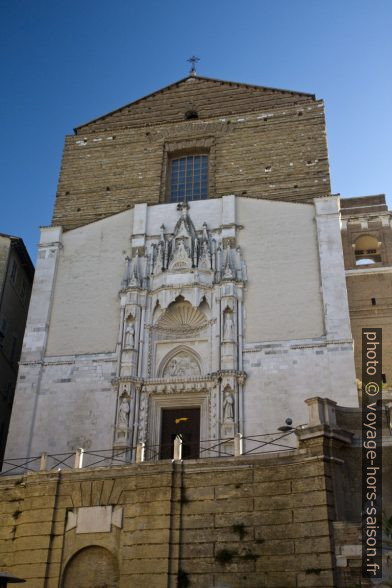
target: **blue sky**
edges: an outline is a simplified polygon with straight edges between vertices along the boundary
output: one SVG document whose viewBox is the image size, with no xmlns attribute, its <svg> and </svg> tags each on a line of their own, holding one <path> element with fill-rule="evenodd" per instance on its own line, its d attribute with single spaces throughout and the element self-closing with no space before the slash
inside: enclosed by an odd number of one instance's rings
<svg viewBox="0 0 392 588">
<path fill-rule="evenodd" d="M 332 185 L 333 192 L 347 196 L 385 193 L 392 209 L 392 75 L 392 0 L 202 0 L 190 2 L 183 0 L 143 0 L 3 0 L 0 4 L 1 90 L 0 94 L 2 139 L 0 149 L 2 192 L 0 231 L 22 236 L 35 262 L 39 226 L 50 224 L 65 134 L 72 134 L 74 127 L 186 76 L 188 72 L 187 58 L 194 53 L 200 57 L 198 73 L 205 76 L 314 93 L 325 100 Z"/>
</svg>

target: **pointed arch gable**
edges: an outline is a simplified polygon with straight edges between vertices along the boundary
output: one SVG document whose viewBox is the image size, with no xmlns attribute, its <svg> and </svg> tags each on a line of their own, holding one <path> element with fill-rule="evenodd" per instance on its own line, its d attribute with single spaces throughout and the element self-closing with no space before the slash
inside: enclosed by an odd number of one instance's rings
<svg viewBox="0 0 392 588">
<path fill-rule="evenodd" d="M 188 357 L 194 362 L 192 365 L 197 367 L 198 372 L 197 376 L 202 376 L 202 371 L 201 367 L 202 365 L 202 361 L 200 355 L 190 347 L 186 345 L 179 345 L 170 351 L 161 361 L 157 371 L 157 377 L 163 377 L 168 368 L 170 363 L 178 356 L 179 358 L 184 357 L 184 358 Z M 174 375 L 171 377 L 180 377 Z"/>
</svg>

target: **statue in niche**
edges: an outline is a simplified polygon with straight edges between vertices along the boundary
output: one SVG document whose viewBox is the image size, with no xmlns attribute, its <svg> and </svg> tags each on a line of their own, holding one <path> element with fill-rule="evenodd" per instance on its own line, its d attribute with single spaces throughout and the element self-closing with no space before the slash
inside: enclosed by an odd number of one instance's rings
<svg viewBox="0 0 392 588">
<path fill-rule="evenodd" d="M 169 269 L 187 269 L 191 267 L 191 260 L 183 239 L 179 239 L 176 243 L 176 248 L 174 252 L 173 257 Z"/>
<path fill-rule="evenodd" d="M 165 368 L 163 376 L 182 378 L 185 377 L 194 377 L 200 375 L 200 370 L 198 365 L 195 359 L 190 355 L 186 353 L 180 353 L 170 360 Z"/>
<path fill-rule="evenodd" d="M 226 390 L 224 393 L 223 410 L 223 418 L 225 422 L 234 422 L 234 399 L 232 394 L 230 390 Z"/>
<path fill-rule="evenodd" d="M 127 321 L 127 324 L 125 332 L 125 339 L 124 344 L 125 342 L 125 347 L 134 348 L 135 333 L 135 329 L 133 321 Z"/>
<path fill-rule="evenodd" d="M 199 266 L 203 268 L 210 269 L 210 260 L 208 244 L 205 240 L 202 244 L 201 249 L 201 253 L 200 257 Z"/>
<path fill-rule="evenodd" d="M 130 409 L 130 405 L 127 397 L 123 396 L 119 407 L 118 418 L 118 426 L 121 428 L 128 428 L 129 417 Z"/>
<path fill-rule="evenodd" d="M 234 335 L 234 322 L 232 316 L 232 312 L 227 310 L 224 314 L 224 340 L 232 340 Z"/>
<path fill-rule="evenodd" d="M 157 247 L 157 252 L 154 267 L 154 272 L 157 273 L 161 272 L 164 262 L 163 246 L 161 241 Z"/>
</svg>

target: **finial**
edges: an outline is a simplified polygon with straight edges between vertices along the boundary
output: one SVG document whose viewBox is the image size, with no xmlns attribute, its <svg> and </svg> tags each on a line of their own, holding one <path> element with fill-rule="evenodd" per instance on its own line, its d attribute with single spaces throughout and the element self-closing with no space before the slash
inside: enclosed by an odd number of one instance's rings
<svg viewBox="0 0 392 588">
<path fill-rule="evenodd" d="M 197 57 L 193 55 L 191 58 L 187 59 L 187 62 L 191 63 L 191 67 L 188 75 L 195 76 L 197 75 L 196 70 L 196 63 L 200 61 L 200 58 Z"/>
<path fill-rule="evenodd" d="M 187 211 L 189 208 L 189 204 L 186 202 L 181 202 L 177 204 L 177 209 L 180 213 L 181 211 L 181 216 L 185 218 L 187 215 Z"/>
</svg>

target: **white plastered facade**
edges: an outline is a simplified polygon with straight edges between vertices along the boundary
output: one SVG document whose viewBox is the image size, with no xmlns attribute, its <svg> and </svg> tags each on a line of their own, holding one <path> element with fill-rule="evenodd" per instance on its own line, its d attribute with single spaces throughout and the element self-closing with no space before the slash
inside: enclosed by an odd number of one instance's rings
<svg viewBox="0 0 392 588">
<path fill-rule="evenodd" d="M 201 420 L 200 439 L 227 439 L 228 448 L 236 432 L 246 436 L 273 433 L 290 416 L 296 426 L 307 420 L 304 399 L 315 396 L 328 397 L 346 406 L 357 406 L 353 352 L 340 235 L 338 197 L 317 198 L 312 205 L 230 196 L 191 203 L 186 205 L 164 204 L 149 206 L 140 203 L 135 208 L 63 234 L 60 227 L 42 228 L 38 261 L 19 374 L 7 450 L 8 458 L 72 451 L 76 448 L 121 450 L 131 448 L 141 441 L 151 446 L 159 445 L 162 408 L 200 407 Z M 135 459 L 135 451 L 129 450 L 129 459 Z"/>
</svg>

